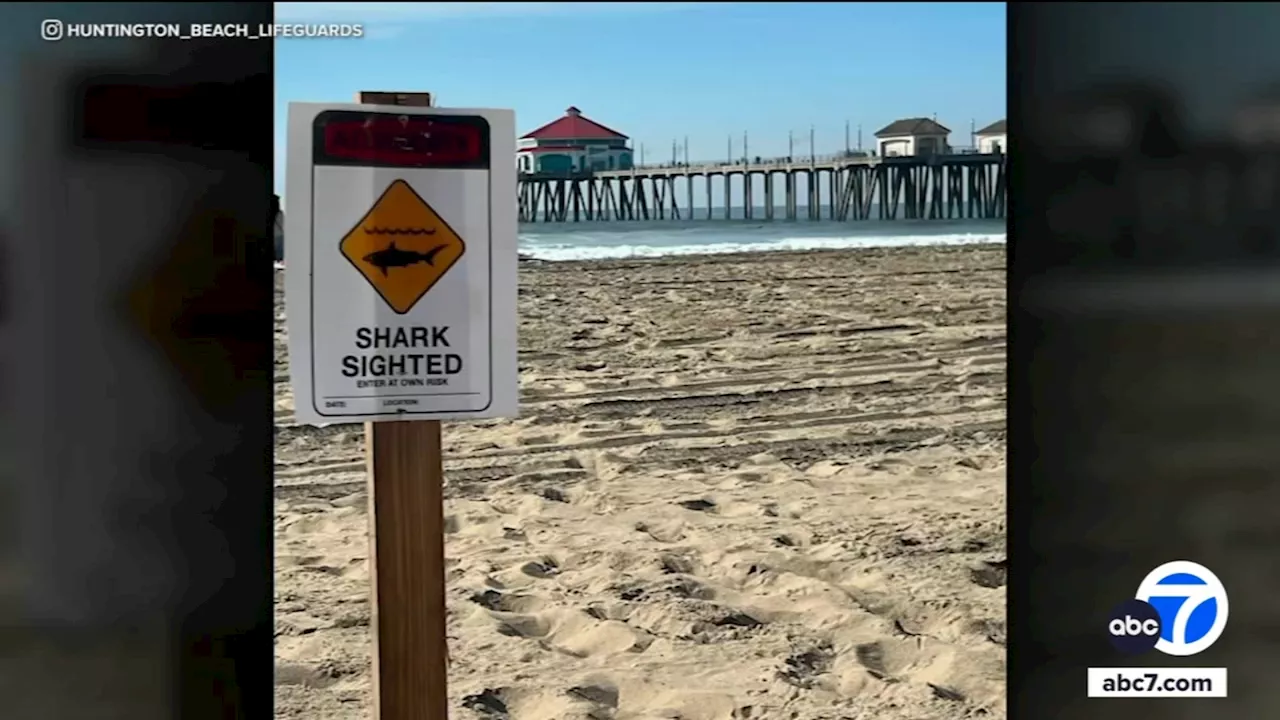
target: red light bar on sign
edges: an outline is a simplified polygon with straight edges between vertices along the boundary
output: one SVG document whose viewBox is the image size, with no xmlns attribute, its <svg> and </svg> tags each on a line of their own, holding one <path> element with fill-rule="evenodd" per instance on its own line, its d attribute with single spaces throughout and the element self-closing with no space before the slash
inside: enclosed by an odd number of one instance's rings
<svg viewBox="0 0 1280 720">
<path fill-rule="evenodd" d="M 332 161 L 388 166 L 427 167 L 463 165 L 487 161 L 487 149 L 483 130 L 474 124 L 424 116 L 379 114 L 327 122 L 323 127 L 323 154 Z"/>
</svg>

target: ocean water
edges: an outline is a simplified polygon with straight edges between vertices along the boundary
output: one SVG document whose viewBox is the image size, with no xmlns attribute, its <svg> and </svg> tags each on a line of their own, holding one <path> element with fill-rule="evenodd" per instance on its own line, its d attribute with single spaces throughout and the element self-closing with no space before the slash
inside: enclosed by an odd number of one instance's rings
<svg viewBox="0 0 1280 720">
<path fill-rule="evenodd" d="M 1006 239 L 1006 222 L 1002 220 L 837 221 L 781 220 L 765 221 L 738 219 L 630 222 L 549 223 L 522 224 L 519 233 L 519 248 L 523 255 L 549 261 L 584 260 L 700 254 L 927 245 L 949 245 L 975 243 L 1003 243 Z M 762 217 L 764 209 L 758 208 L 755 214 Z"/>
<path fill-rule="evenodd" d="M 629 222 L 534 223 L 521 225 L 519 229 L 519 249 L 523 255 L 547 261 L 584 260 L 700 254 L 933 245 L 950 245 L 974 243 L 1003 243 L 1006 239 L 1006 224 L 1004 220 L 833 221 L 744 220 L 739 209 L 737 219 Z M 282 229 L 277 229 L 277 260 L 283 259 Z M 755 216 L 763 216 L 763 208 L 756 208 Z"/>
</svg>

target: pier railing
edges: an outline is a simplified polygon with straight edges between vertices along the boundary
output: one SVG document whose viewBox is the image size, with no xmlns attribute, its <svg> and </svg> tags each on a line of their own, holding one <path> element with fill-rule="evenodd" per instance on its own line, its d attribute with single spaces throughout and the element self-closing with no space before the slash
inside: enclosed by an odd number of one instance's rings
<svg viewBox="0 0 1280 720">
<path fill-rule="evenodd" d="M 752 157 L 684 162 L 644 163 L 633 166 L 638 171 L 656 169 L 661 170 L 680 169 L 687 168 L 691 170 L 715 167 L 734 166 L 764 167 L 771 166 L 795 166 L 825 164 L 846 160 L 866 159 L 873 160 L 881 158 L 874 150 L 848 150 L 840 152 L 816 155 L 804 154 L 789 156 Z M 980 154 L 979 148 L 971 146 L 950 146 L 942 155 L 965 155 Z"/>
<path fill-rule="evenodd" d="M 888 159 L 913 163 L 929 158 L 937 160 L 953 156 L 972 156 L 981 154 L 977 147 L 953 147 L 946 152 L 929 156 L 880 156 L 874 151 L 858 151 L 854 150 L 818 155 L 805 155 L 738 158 L 687 162 L 641 163 L 627 169 L 576 170 L 530 173 L 520 172 L 521 179 L 581 179 L 599 175 L 616 176 L 620 174 L 658 171 L 664 174 L 687 172 L 691 174 L 720 173 L 728 169 L 733 172 L 794 169 L 841 164 L 875 163 Z"/>
<path fill-rule="evenodd" d="M 830 154 L 767 157 L 757 156 L 753 157 L 689 162 L 645 163 L 635 165 L 636 171 L 682 169 L 687 168 L 691 170 L 735 166 L 763 167 L 774 166 L 782 167 L 798 165 L 827 163 L 845 159 L 876 157 L 873 152 L 855 151 Z"/>
<path fill-rule="evenodd" d="M 785 219 L 798 219 L 800 207 L 805 207 L 810 220 L 822 219 L 823 195 L 827 196 L 827 220 L 906 219 L 993 219 L 1005 216 L 1007 158 L 1003 154 L 954 153 L 882 157 L 849 153 L 795 158 L 759 158 L 691 164 L 666 164 L 622 170 L 602 170 L 568 173 L 520 174 L 519 209 L 521 222 L 694 219 L 699 213 L 710 219 L 718 213 L 730 220 L 735 199 L 742 204 L 746 219 L 753 219 L 757 186 L 764 191 L 764 220 L 774 220 L 776 199 L 782 199 Z M 723 204 L 713 206 L 712 181 L 722 175 Z M 695 185 L 699 185 L 705 201 L 695 210 Z M 757 185 L 755 175 L 763 175 L 763 182 Z M 741 189 L 740 197 L 735 197 L 734 185 Z"/>
</svg>

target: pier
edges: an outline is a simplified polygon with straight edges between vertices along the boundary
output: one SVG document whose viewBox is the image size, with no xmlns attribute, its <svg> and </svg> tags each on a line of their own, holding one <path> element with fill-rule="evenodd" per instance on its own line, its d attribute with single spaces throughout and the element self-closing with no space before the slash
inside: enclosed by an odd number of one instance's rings
<svg viewBox="0 0 1280 720">
<path fill-rule="evenodd" d="M 519 219 L 523 223 L 718 219 L 733 218 L 735 196 L 741 200 L 743 218 L 750 220 L 800 220 L 801 206 L 806 220 L 850 220 L 998 219 L 1005 217 L 1007 201 L 1007 155 L 968 153 L 897 157 L 846 155 L 817 158 L 791 158 L 740 160 L 735 163 L 709 163 L 562 172 L 521 172 L 518 181 Z M 723 207 L 713 207 L 713 178 L 722 178 Z M 705 206 L 694 206 L 697 196 L 705 197 Z M 820 202 L 825 184 L 827 204 Z M 757 189 L 756 176 L 763 178 Z"/>
</svg>

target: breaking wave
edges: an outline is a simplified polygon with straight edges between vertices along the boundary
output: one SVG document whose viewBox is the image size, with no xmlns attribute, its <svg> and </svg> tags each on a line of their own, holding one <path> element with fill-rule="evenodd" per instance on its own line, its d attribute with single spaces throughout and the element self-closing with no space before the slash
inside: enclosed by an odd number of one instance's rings
<svg viewBox="0 0 1280 720">
<path fill-rule="evenodd" d="M 981 233 L 930 234 L 910 235 L 865 235 L 840 237 L 820 236 L 681 244 L 669 244 L 658 242 L 651 244 L 592 244 L 584 242 L 555 242 L 550 235 L 544 240 L 532 242 L 522 238 L 519 249 L 523 255 L 542 260 L 552 261 L 593 260 L 736 253 L 917 246 L 940 246 L 974 244 L 1006 243 L 1006 234 L 1002 232 Z"/>
</svg>

